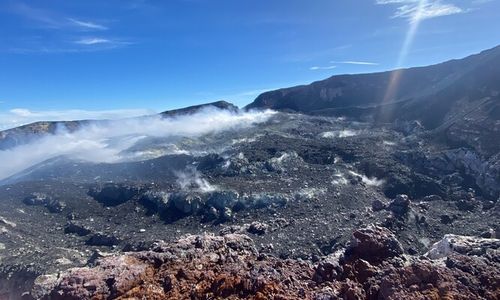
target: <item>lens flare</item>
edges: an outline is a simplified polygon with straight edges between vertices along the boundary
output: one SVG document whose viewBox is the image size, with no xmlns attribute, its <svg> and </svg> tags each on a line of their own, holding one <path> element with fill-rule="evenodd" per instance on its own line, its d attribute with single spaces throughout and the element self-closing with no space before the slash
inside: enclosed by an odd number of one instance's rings
<svg viewBox="0 0 500 300">
<path fill-rule="evenodd" d="M 396 99 L 394 99 L 398 90 L 399 84 L 401 79 L 403 75 L 403 69 L 400 69 L 404 63 L 415 37 L 422 19 L 424 15 L 424 10 L 429 0 L 420 0 L 413 16 L 410 21 L 410 25 L 398 57 L 397 66 L 396 70 L 392 72 L 389 81 L 383 100 L 383 103 L 387 103 Z"/>
</svg>

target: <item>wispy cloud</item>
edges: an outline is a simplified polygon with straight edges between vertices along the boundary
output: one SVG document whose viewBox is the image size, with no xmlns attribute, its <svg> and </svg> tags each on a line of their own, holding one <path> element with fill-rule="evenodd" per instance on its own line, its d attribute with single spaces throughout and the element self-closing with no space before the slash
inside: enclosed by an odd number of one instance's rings
<svg viewBox="0 0 500 300">
<path fill-rule="evenodd" d="M 100 30 L 107 30 L 108 28 L 106 26 L 92 22 L 79 20 L 77 19 L 71 18 L 66 19 L 73 24 L 87 29 Z"/>
<path fill-rule="evenodd" d="M 315 66 L 308 68 L 311 70 L 329 70 L 334 69 L 337 67 L 334 65 L 330 66 Z"/>
<path fill-rule="evenodd" d="M 133 43 L 117 37 L 113 38 L 102 36 L 92 36 L 89 32 L 103 31 L 111 29 L 109 27 L 88 18 L 71 16 L 64 13 L 51 9 L 50 10 L 29 5 L 21 0 L 13 3 L 7 7 L 7 11 L 28 21 L 30 27 L 35 26 L 40 32 L 37 36 L 44 36 L 45 32 L 50 32 L 50 38 L 44 39 L 39 38 L 18 36 L 14 38 L 7 44 L 0 46 L 0 51 L 4 52 L 22 54 L 48 54 L 89 52 L 106 50 L 124 47 Z M 88 34 L 83 35 L 84 32 Z"/>
<path fill-rule="evenodd" d="M 376 4 L 383 5 L 393 5 L 397 6 L 392 18 L 404 18 L 412 22 L 418 22 L 421 20 L 463 13 L 467 11 L 467 10 L 452 3 L 447 3 L 441 0 L 376 0 Z"/>
<path fill-rule="evenodd" d="M 7 6 L 9 12 L 30 20 L 37 22 L 41 24 L 45 27 L 52 28 L 59 28 L 63 26 L 64 22 L 59 21 L 56 15 L 49 11 L 33 7 L 26 4 L 20 1 L 12 2 L 11 5 Z"/>
<path fill-rule="evenodd" d="M 82 45 L 90 45 L 105 44 L 114 43 L 111 40 L 103 38 L 83 38 L 85 39 L 76 40 L 74 43 Z"/>
<path fill-rule="evenodd" d="M 363 61 L 332 61 L 329 63 L 336 64 L 344 64 L 361 65 L 379 65 L 379 63 Z"/>
<path fill-rule="evenodd" d="M 95 51 L 98 50 L 102 50 L 119 48 L 133 44 L 133 42 L 129 41 L 97 37 L 91 37 L 87 38 L 84 38 L 74 41 L 74 44 L 78 45 L 83 46 L 75 50 L 82 50 L 80 51 L 91 50 Z"/>
<path fill-rule="evenodd" d="M 56 121 L 71 120 L 94 119 L 115 119 L 133 117 L 153 114 L 155 111 L 147 109 L 128 109 L 106 110 L 81 110 L 77 109 L 61 110 L 43 110 L 39 111 L 22 108 L 15 108 L 7 111 L 0 111 L 0 130 L 11 128 L 39 121 Z"/>
<path fill-rule="evenodd" d="M 12 13 L 27 19 L 40 23 L 43 27 L 47 28 L 56 29 L 69 29 L 76 26 L 76 27 L 87 30 L 106 30 L 109 28 L 104 25 L 89 21 L 85 21 L 80 19 L 70 17 L 66 17 L 62 14 L 49 10 L 42 9 L 28 5 L 20 1 L 8 7 L 11 13 Z"/>
</svg>

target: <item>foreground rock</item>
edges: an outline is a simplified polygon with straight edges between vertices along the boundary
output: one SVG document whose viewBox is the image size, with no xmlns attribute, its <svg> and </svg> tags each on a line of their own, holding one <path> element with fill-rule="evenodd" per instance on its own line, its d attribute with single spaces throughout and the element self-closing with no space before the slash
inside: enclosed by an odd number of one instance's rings
<svg viewBox="0 0 500 300">
<path fill-rule="evenodd" d="M 284 260 L 259 253 L 250 237 L 240 234 L 228 234 L 223 236 L 205 235 L 191 235 L 170 244 L 157 242 L 147 251 L 99 258 L 92 267 L 74 268 L 60 274 L 40 276 L 36 281 L 31 295 L 38 299 L 103 299 L 126 298 L 169 299 L 212 299 L 216 298 L 245 299 L 467 299 L 498 299 L 500 295 L 500 254 L 498 248 L 499 240 L 480 239 L 476 244 L 472 238 L 464 237 L 470 247 L 479 245 L 485 250 L 473 255 L 468 251 L 454 251 L 452 246 L 436 260 L 424 257 L 414 257 L 403 254 L 403 248 L 394 235 L 386 227 L 368 226 L 353 233 L 352 240 L 347 249 L 323 258 L 316 265 L 300 260 Z"/>
</svg>

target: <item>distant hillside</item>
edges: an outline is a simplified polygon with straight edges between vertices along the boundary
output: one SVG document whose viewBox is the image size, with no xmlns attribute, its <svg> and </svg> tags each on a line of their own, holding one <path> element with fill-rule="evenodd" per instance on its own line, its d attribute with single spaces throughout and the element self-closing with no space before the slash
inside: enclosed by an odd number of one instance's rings
<svg viewBox="0 0 500 300">
<path fill-rule="evenodd" d="M 62 129 L 71 132 L 91 123 L 102 123 L 109 122 L 109 120 L 79 120 L 75 121 L 45 121 L 37 122 L 6 130 L 0 132 L 0 150 L 3 150 L 27 143 L 38 137 L 49 134 L 53 134 L 58 130 Z M 237 111 L 238 107 L 226 101 L 219 101 L 215 102 L 192 106 L 184 108 L 166 111 L 159 114 L 164 117 L 169 117 L 195 113 L 201 109 L 212 106 L 220 109 L 224 109 L 232 111 Z"/>
<path fill-rule="evenodd" d="M 386 122 L 418 120 L 425 128 L 434 132 L 444 134 L 451 143 L 469 145 L 487 156 L 497 153 L 500 149 L 500 111 L 500 46 L 475 55 L 430 66 L 367 74 L 334 76 L 311 84 L 276 90 L 261 94 L 255 101 L 248 105 L 245 109 L 262 109 L 266 108 L 310 114 L 345 116 L 378 122 Z"/>
<path fill-rule="evenodd" d="M 210 107 L 211 106 L 217 108 L 236 112 L 239 108 L 231 103 L 224 101 L 215 101 L 217 102 L 208 103 L 199 105 L 191 106 L 179 109 L 171 110 L 160 113 L 164 116 L 169 116 L 182 115 L 195 113 L 204 108 Z"/>
</svg>

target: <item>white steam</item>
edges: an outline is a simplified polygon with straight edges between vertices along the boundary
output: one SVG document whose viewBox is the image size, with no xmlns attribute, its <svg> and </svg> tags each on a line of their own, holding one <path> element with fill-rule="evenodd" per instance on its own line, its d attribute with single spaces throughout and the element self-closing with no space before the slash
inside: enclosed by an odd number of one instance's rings
<svg viewBox="0 0 500 300">
<path fill-rule="evenodd" d="M 147 137 L 194 137 L 209 133 L 218 132 L 231 129 L 240 129 L 249 127 L 255 124 L 267 121 L 275 113 L 271 111 L 256 112 L 256 111 L 236 113 L 211 107 L 207 107 L 194 114 L 165 118 L 157 116 L 120 120 L 101 123 L 93 123 L 71 133 L 62 129 L 55 134 L 39 138 L 30 143 L 6 150 L 0 151 L 0 180 L 53 157 L 64 156 L 74 159 L 99 163 L 111 163 L 134 159 L 131 155 L 123 152 L 133 146 L 139 141 Z M 164 155 L 164 152 L 159 152 L 158 156 Z"/>
<path fill-rule="evenodd" d="M 177 183 L 181 188 L 183 190 L 197 190 L 204 193 L 216 191 L 218 187 L 210 184 L 206 179 L 202 178 L 202 176 L 193 166 L 186 168 L 186 170 L 182 172 L 176 172 L 175 174 L 177 177 Z"/>
<path fill-rule="evenodd" d="M 349 171 L 350 174 L 354 176 L 361 177 L 363 183 L 364 183 L 369 186 L 380 186 L 386 183 L 384 179 L 379 179 L 375 177 L 367 177 L 366 175 L 357 173 L 353 171 Z"/>
<path fill-rule="evenodd" d="M 341 138 L 350 137 L 358 135 L 358 132 L 353 130 L 348 129 L 344 129 L 344 130 L 333 131 L 329 131 L 321 133 L 320 136 L 323 138 Z"/>
</svg>

